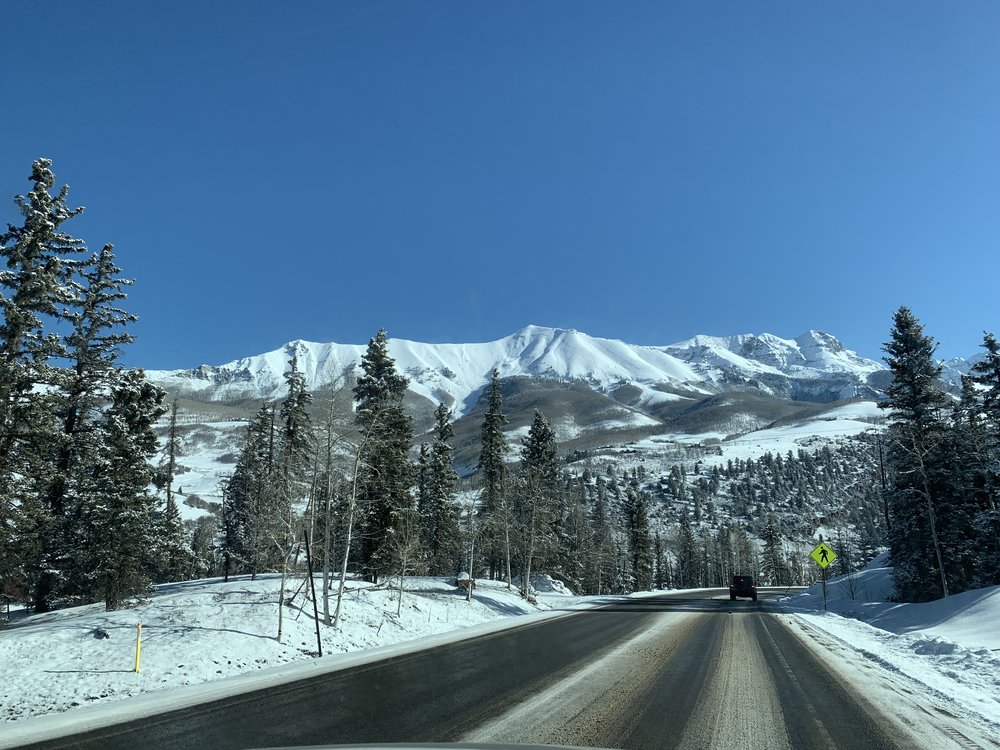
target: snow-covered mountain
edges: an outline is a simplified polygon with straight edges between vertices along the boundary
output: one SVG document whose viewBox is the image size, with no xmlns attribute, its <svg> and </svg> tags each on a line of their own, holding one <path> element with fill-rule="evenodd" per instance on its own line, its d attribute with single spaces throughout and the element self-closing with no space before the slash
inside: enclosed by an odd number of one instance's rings
<svg viewBox="0 0 1000 750">
<path fill-rule="evenodd" d="M 858 356 L 829 334 L 811 331 L 791 340 L 768 334 L 722 337 L 700 336 L 669 346 L 643 346 L 590 336 L 574 330 L 529 326 L 507 337 L 488 343 L 430 344 L 390 338 L 388 347 L 399 368 L 410 380 L 410 391 L 433 402 L 453 405 L 459 416 L 470 411 L 495 368 L 502 378 L 523 377 L 576 383 L 608 395 L 628 384 L 639 391 L 630 403 L 639 407 L 684 397 L 695 398 L 730 391 L 747 391 L 766 396 L 823 402 L 877 393 L 877 377 L 886 371 L 884 365 Z M 174 394 L 200 401 L 223 402 L 274 399 L 284 394 L 284 374 L 294 353 L 311 390 L 318 391 L 354 374 L 366 345 L 309 342 L 296 340 L 275 351 L 216 366 L 205 365 L 191 370 L 149 371 L 150 378 Z"/>
<path fill-rule="evenodd" d="M 812 331 L 790 340 L 768 334 L 722 337 L 700 336 L 669 346 L 643 346 L 589 336 L 579 331 L 530 326 L 495 342 L 463 344 L 430 344 L 390 338 L 389 349 L 399 370 L 411 380 L 407 404 L 418 438 L 433 425 L 433 410 L 442 402 L 455 410 L 455 465 L 464 474 L 476 466 L 484 405 L 480 400 L 495 368 L 501 375 L 508 438 L 515 454 L 538 408 L 552 423 L 562 451 L 575 456 L 627 444 L 634 453 L 636 441 L 654 440 L 650 465 L 671 441 L 723 441 L 774 426 L 793 424 L 815 425 L 837 402 L 857 396 L 877 397 L 880 377 L 888 383 L 888 370 L 879 363 L 861 358 L 828 334 Z M 316 398 L 317 418 L 325 419 L 327 396 L 344 387 L 335 404 L 340 426 L 351 429 L 351 389 L 366 345 L 297 341 L 271 352 L 215 366 L 207 365 L 188 370 L 148 371 L 148 377 L 180 400 L 181 454 L 176 485 L 191 513 L 210 510 L 220 502 L 219 481 L 232 471 L 247 424 L 262 402 L 280 399 L 286 392 L 284 375 L 292 354 Z"/>
</svg>

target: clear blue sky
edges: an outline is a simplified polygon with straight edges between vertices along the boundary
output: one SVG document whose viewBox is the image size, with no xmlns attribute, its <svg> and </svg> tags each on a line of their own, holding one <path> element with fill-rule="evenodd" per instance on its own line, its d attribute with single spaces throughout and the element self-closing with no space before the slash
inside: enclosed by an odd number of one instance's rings
<svg viewBox="0 0 1000 750">
<path fill-rule="evenodd" d="M 95 249 L 111 240 L 127 275 L 137 280 L 127 307 L 142 317 L 125 362 L 151 368 L 190 367 L 268 351 L 293 338 L 363 344 L 380 326 L 396 337 L 435 342 L 492 341 L 532 322 L 643 344 L 668 344 L 698 333 L 770 332 L 790 338 L 813 327 L 830 332 L 863 355 L 879 358 L 897 305 L 910 305 L 946 356 L 975 354 L 984 330 L 1000 331 L 1000 2 L 660 2 L 429 2 L 75 1 L 4 3 L 0 77 L 0 221 L 16 219 L 12 196 L 27 191 L 31 160 L 44 154 L 85 214 L 65 226 Z"/>
</svg>

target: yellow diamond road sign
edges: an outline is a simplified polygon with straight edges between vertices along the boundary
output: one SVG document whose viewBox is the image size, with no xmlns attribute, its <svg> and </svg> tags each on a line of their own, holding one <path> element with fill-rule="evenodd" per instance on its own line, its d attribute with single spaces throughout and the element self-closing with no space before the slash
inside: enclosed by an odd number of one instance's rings
<svg viewBox="0 0 1000 750">
<path fill-rule="evenodd" d="M 834 550 L 821 541 L 811 552 L 810 556 L 820 567 L 825 569 L 836 560 L 837 556 Z"/>
</svg>

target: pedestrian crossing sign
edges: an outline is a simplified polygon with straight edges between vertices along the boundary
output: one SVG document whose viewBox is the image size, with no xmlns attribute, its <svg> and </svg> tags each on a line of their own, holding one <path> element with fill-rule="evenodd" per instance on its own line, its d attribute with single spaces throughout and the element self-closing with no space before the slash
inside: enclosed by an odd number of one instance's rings
<svg viewBox="0 0 1000 750">
<path fill-rule="evenodd" d="M 822 541 L 811 551 L 810 556 L 821 568 L 825 569 L 835 561 L 837 557 L 836 552 L 824 543 Z"/>
</svg>

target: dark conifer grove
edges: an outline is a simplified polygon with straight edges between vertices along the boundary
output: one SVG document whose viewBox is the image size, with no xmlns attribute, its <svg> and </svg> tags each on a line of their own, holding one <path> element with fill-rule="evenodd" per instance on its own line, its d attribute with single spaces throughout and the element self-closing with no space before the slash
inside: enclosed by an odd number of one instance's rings
<svg viewBox="0 0 1000 750">
<path fill-rule="evenodd" d="M 145 593 L 180 543 L 180 526 L 148 489 L 160 477 L 150 462 L 159 451 L 153 425 L 164 414 L 164 393 L 147 381 L 142 371 L 123 368 L 119 363 L 121 348 L 133 341 L 125 326 L 137 319 L 120 307 L 132 282 L 121 276 L 111 244 L 89 255 L 84 241 L 67 234 L 62 227 L 83 210 L 69 207 L 67 186 L 54 193 L 55 177 L 48 159 L 37 159 L 32 166 L 29 195 L 14 197 L 24 221 L 0 235 L 0 248 L 4 261 L 0 279 L 0 484 L 0 582 L 5 595 L 30 603 L 39 612 L 79 602 L 104 601 L 108 609 L 120 608 L 128 597 Z"/>
</svg>

